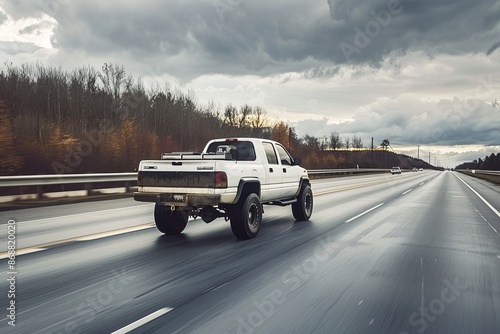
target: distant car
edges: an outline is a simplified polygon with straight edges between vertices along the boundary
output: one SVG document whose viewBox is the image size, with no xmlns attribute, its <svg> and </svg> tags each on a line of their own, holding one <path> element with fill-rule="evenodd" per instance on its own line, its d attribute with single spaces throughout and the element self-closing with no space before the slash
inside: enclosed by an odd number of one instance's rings
<svg viewBox="0 0 500 334">
<path fill-rule="evenodd" d="M 413 169 L 413 172 L 418 172 L 418 170 L 415 166 Z"/>
<path fill-rule="evenodd" d="M 401 170 L 400 167 L 392 167 L 391 169 L 391 173 L 394 175 L 395 174 L 401 174 Z"/>
<path fill-rule="evenodd" d="M 423 168 L 419 168 L 419 171 L 423 171 L 424 169 Z"/>
</svg>

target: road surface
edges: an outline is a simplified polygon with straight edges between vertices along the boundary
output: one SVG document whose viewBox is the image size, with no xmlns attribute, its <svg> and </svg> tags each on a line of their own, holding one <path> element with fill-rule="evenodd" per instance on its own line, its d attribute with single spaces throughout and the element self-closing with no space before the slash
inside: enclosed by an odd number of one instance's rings
<svg viewBox="0 0 500 334">
<path fill-rule="evenodd" d="M 426 171 L 399 175 L 357 176 L 313 181 L 314 213 L 309 222 L 295 222 L 288 207 L 265 207 L 262 229 L 255 240 L 241 241 L 234 238 L 228 223 L 221 218 L 207 225 L 200 220 L 191 221 L 181 236 L 163 236 L 152 226 L 152 205 L 125 199 L 5 212 L 0 213 L 2 256 L 6 257 L 9 222 L 14 225 L 17 251 L 13 270 L 9 270 L 6 258 L 0 288 L 2 307 L 0 333 L 316 333 L 500 333 L 500 201 L 499 188 L 461 174 Z M 15 301 L 15 327 L 7 309 Z M 8 296 L 13 287 L 15 296 Z"/>
</svg>

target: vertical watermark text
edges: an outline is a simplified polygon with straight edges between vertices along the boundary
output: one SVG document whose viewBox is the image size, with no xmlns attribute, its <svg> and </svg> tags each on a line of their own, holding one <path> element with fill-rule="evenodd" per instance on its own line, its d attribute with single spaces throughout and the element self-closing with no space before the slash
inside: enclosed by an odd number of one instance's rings
<svg viewBox="0 0 500 334">
<path fill-rule="evenodd" d="M 17 279 L 16 258 L 16 221 L 12 220 L 8 220 L 7 227 L 7 244 L 8 262 L 7 279 L 8 285 L 7 298 L 8 302 L 7 307 L 7 315 L 8 325 L 15 327 L 16 325 L 16 283 Z"/>
</svg>

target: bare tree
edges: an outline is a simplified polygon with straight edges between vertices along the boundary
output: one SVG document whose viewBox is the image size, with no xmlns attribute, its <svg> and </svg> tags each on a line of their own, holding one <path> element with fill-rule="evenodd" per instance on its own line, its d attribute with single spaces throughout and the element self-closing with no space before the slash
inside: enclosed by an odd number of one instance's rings
<svg viewBox="0 0 500 334">
<path fill-rule="evenodd" d="M 387 149 L 390 145 L 390 143 L 388 139 L 384 139 L 380 145 L 383 149 Z"/>
<path fill-rule="evenodd" d="M 261 107 L 258 106 L 253 108 L 253 115 L 251 123 L 252 128 L 257 129 L 262 129 L 265 125 L 267 123 L 266 114 L 265 110 Z"/>
<path fill-rule="evenodd" d="M 230 126 L 236 126 L 237 124 L 237 115 L 238 113 L 236 107 L 235 107 L 230 104 L 226 106 L 224 113 L 224 123 L 228 124 Z"/>
<path fill-rule="evenodd" d="M 329 139 L 329 143 L 330 147 L 334 150 L 336 150 L 342 147 L 342 141 L 338 133 L 331 132 Z"/>
<path fill-rule="evenodd" d="M 353 135 L 352 140 L 352 147 L 355 148 L 362 148 L 364 147 L 361 138 L 355 135 Z"/>
<path fill-rule="evenodd" d="M 344 141 L 344 146 L 346 149 L 350 149 L 351 147 L 351 142 L 350 138 L 345 138 Z"/>
<path fill-rule="evenodd" d="M 114 99 L 119 99 L 122 91 L 122 87 L 125 83 L 125 79 L 126 73 L 124 67 L 121 65 L 115 65 L 111 63 L 105 63 L 102 67 L 102 73 L 99 73 L 99 78 L 100 78 L 106 92 L 112 95 Z"/>
<path fill-rule="evenodd" d="M 320 147 L 319 147 L 321 151 L 323 151 L 327 149 L 329 145 L 329 140 L 327 136 L 326 135 L 324 136 L 320 139 Z"/>
<path fill-rule="evenodd" d="M 238 127 L 241 128 L 245 127 L 249 125 L 249 120 L 250 116 L 252 113 L 252 107 L 246 104 L 242 106 L 241 105 L 238 120 Z"/>
</svg>

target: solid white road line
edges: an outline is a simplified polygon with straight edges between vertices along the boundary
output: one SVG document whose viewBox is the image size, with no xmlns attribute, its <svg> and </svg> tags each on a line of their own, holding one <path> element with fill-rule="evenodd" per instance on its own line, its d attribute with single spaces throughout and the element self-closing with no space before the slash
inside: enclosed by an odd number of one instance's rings
<svg viewBox="0 0 500 334">
<path fill-rule="evenodd" d="M 414 189 L 410 189 L 408 190 L 401 194 L 404 195 L 412 191 Z"/>
<path fill-rule="evenodd" d="M 16 223 L 23 223 L 21 224 L 29 223 L 45 221 L 49 220 L 62 219 L 66 218 L 82 216 L 92 214 L 103 214 L 118 211 L 122 211 L 128 209 L 133 209 L 143 207 L 150 205 L 150 203 L 146 204 L 131 206 L 119 208 L 109 209 L 97 211 L 92 211 L 75 214 L 60 216 L 51 217 L 38 219 L 23 221 L 19 221 Z"/>
<path fill-rule="evenodd" d="M 460 180 L 475 194 L 494 212 L 499 218 L 500 216 L 500 212 L 495 208 L 487 201 L 477 192 L 461 178 L 454 172 L 452 173 Z"/>
<path fill-rule="evenodd" d="M 43 251 L 47 249 L 45 248 L 25 248 L 27 249 L 16 250 L 15 255 L 18 256 L 33 253 Z M 9 258 L 9 255 L 7 251 L 6 253 L 4 253 L 0 254 L 0 260 L 3 259 Z"/>
<path fill-rule="evenodd" d="M 16 256 L 37 252 L 46 250 L 51 247 L 65 244 L 73 242 L 77 242 L 94 240 L 106 237 L 115 236 L 123 234 L 142 230 L 151 228 L 155 227 L 153 223 L 148 223 L 150 224 L 145 224 L 117 230 L 78 237 L 56 241 L 49 243 L 16 250 Z M 0 253 L 0 259 L 4 259 L 8 257 L 8 252 L 3 252 L 5 253 Z"/>
<path fill-rule="evenodd" d="M 88 241 L 95 240 L 107 237 L 120 235 L 123 234 L 142 230 L 147 229 L 154 227 L 154 225 L 150 224 L 145 225 L 135 226 L 128 228 L 124 228 L 124 229 L 106 232 L 91 235 L 80 237 L 75 238 L 75 241 Z"/>
<path fill-rule="evenodd" d="M 356 216 L 349 219 L 345 221 L 345 223 L 349 223 L 358 218 L 378 208 L 383 205 L 385 204 L 383 203 L 381 203 L 357 215 Z"/>
<path fill-rule="evenodd" d="M 116 331 L 111 333 L 112 334 L 124 334 L 128 333 L 149 322 L 173 310 L 173 308 L 166 307 L 159 310 L 130 324 Z"/>
</svg>

